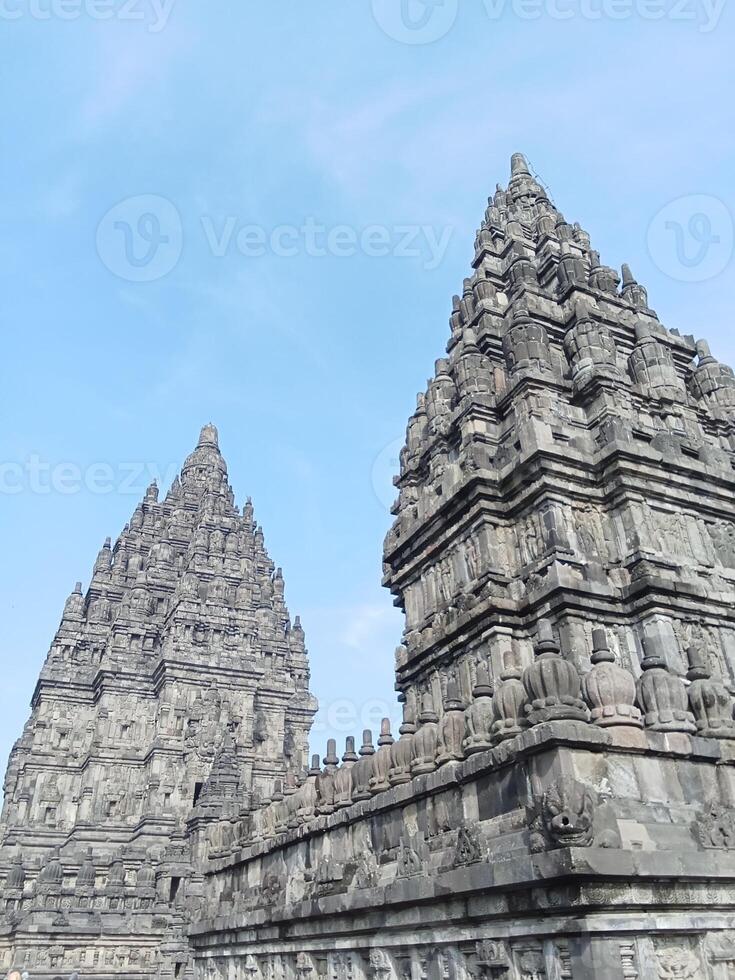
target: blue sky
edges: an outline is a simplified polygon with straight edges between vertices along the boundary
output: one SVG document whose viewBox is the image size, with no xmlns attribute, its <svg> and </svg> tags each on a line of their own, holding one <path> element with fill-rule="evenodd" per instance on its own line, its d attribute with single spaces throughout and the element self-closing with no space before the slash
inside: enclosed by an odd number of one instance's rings
<svg viewBox="0 0 735 980">
<path fill-rule="evenodd" d="M 393 704 L 393 653 L 403 625 L 380 581 L 382 540 L 390 522 L 390 471 L 409 413 L 447 339 L 451 297 L 468 271 L 475 229 L 497 181 L 507 181 L 509 154 L 523 149 L 568 219 L 581 221 L 608 264 L 630 262 L 666 325 L 709 338 L 719 359 L 735 363 L 732 317 L 733 132 L 733 10 L 707 0 L 446 0 L 433 10 L 416 0 L 270 0 L 266 3 L 172 0 L 0 0 L 0 217 L 0 307 L 2 318 L 0 473 L 2 660 L 0 755 L 4 756 L 22 727 L 38 672 L 74 580 L 87 580 L 98 547 L 125 524 L 151 474 L 170 478 L 208 420 L 216 422 L 239 503 L 251 494 L 273 559 L 284 568 L 289 609 L 303 616 L 316 694 L 328 708 L 314 741 L 315 750 L 352 715 L 356 735 L 378 701 Z"/>
</svg>

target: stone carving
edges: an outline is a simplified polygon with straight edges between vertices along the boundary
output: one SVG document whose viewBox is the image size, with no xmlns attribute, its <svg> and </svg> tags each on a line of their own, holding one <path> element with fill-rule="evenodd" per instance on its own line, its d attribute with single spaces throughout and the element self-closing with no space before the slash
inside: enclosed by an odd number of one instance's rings
<svg viewBox="0 0 735 980">
<path fill-rule="evenodd" d="M 317 777 L 316 782 L 317 795 L 318 799 L 317 808 L 319 814 L 327 815 L 333 812 L 335 808 L 335 786 L 334 781 L 337 770 L 339 759 L 336 754 L 336 740 L 329 739 L 327 745 L 327 753 L 324 758 L 324 769 L 321 775 Z"/>
<path fill-rule="evenodd" d="M 403 705 L 403 722 L 399 731 L 400 738 L 389 748 L 389 769 L 388 774 L 390 786 L 396 786 L 411 781 L 411 765 L 413 757 L 413 739 L 417 730 L 414 720 L 413 708 L 407 703 Z"/>
<path fill-rule="evenodd" d="M 604 727 L 620 725 L 642 727 L 641 714 L 635 703 L 636 687 L 634 678 L 629 672 L 615 663 L 615 659 L 608 647 L 605 629 L 598 628 L 593 631 L 593 640 L 592 669 L 584 676 L 582 685 L 585 698 L 591 709 L 591 721 L 595 724 Z"/>
<path fill-rule="evenodd" d="M 251 954 L 246 954 L 243 966 L 243 971 L 247 980 L 260 980 L 261 974 L 257 958 Z"/>
<path fill-rule="evenodd" d="M 411 774 L 415 776 L 431 772 L 436 768 L 436 760 L 438 736 L 438 716 L 434 710 L 432 696 L 427 691 L 422 698 L 422 710 L 419 716 L 419 728 L 412 740 L 412 751 Z"/>
<path fill-rule="evenodd" d="M 299 980 L 311 980 L 311 978 L 316 976 L 315 966 L 311 956 L 304 952 L 298 952 L 295 965 L 296 973 Z"/>
<path fill-rule="evenodd" d="M 390 980 L 393 975 L 393 968 L 388 954 L 383 950 L 378 948 L 370 949 L 369 956 L 369 965 L 371 976 L 377 980 Z"/>
<path fill-rule="evenodd" d="M 487 662 L 482 657 L 477 666 L 477 673 L 476 682 L 473 688 L 473 701 L 465 713 L 465 736 L 462 745 L 465 756 L 489 749 L 492 744 L 492 728 L 494 717 L 492 696 L 493 692 L 491 684 Z"/>
<path fill-rule="evenodd" d="M 342 760 L 342 765 L 334 775 L 334 808 L 339 809 L 351 805 L 353 782 L 352 769 L 358 761 L 358 756 L 355 751 L 355 738 L 349 735 L 346 739 L 346 748 Z"/>
<path fill-rule="evenodd" d="M 372 741 L 372 732 L 366 729 L 363 733 L 363 742 L 359 753 L 360 757 L 359 761 L 353 766 L 351 775 L 352 781 L 351 800 L 355 802 L 370 798 L 371 794 L 370 784 L 373 774 L 375 750 Z"/>
<path fill-rule="evenodd" d="M 546 791 L 542 799 L 537 802 L 536 810 L 531 823 L 532 831 L 531 848 L 535 851 L 566 847 L 586 847 L 592 844 L 594 837 L 594 816 L 598 802 L 595 794 L 590 788 L 572 779 L 564 778 L 559 784 Z"/>
<path fill-rule="evenodd" d="M 452 761 L 460 761 L 464 757 L 462 748 L 465 729 L 464 705 L 459 696 L 459 689 L 455 675 L 451 675 L 447 683 L 447 691 L 444 703 L 444 713 L 439 725 L 436 764 L 440 766 Z"/>
<path fill-rule="evenodd" d="M 381 724 L 381 732 L 378 742 L 378 750 L 374 757 L 369 783 L 369 791 L 372 795 L 386 791 L 390 788 L 391 754 L 394 741 L 390 728 L 390 722 L 389 718 L 383 718 Z"/>
<path fill-rule="evenodd" d="M 722 682 L 713 678 L 705 664 L 704 655 L 699 647 L 693 646 L 687 651 L 690 668 L 686 678 L 691 682 L 687 691 L 689 705 L 694 716 L 697 732 L 704 737 L 725 738 L 735 738 L 735 721 L 733 721 L 733 699 Z"/>
<path fill-rule="evenodd" d="M 617 351 L 614 341 L 608 330 L 590 316 L 588 308 L 584 304 L 578 303 L 575 322 L 564 338 L 564 349 L 573 371 L 572 378 L 575 389 L 582 390 L 591 378 L 606 374 L 617 379 L 619 375 L 616 362 Z"/>
<path fill-rule="evenodd" d="M 482 847 L 477 832 L 471 827 L 461 827 L 458 833 L 457 844 L 453 863 L 454 867 L 468 866 L 477 863 L 482 860 L 483 854 Z"/>
<path fill-rule="evenodd" d="M 273 906 L 279 904 L 282 900 L 284 892 L 284 882 L 281 875 L 273 871 L 269 871 L 264 875 L 261 886 L 260 895 L 262 902 L 265 906 Z"/>
<path fill-rule="evenodd" d="M 521 733 L 528 725 L 526 708 L 527 700 L 526 690 L 522 681 L 523 674 L 515 658 L 515 651 L 509 651 L 504 658 L 504 670 L 493 697 L 493 741 L 501 741 L 512 738 Z"/>
<path fill-rule="evenodd" d="M 503 349 L 510 373 L 514 374 L 526 370 L 551 372 L 551 357 L 548 336 L 542 324 L 534 321 L 526 309 L 519 307 L 514 311 L 512 327 L 504 334 Z"/>
<path fill-rule="evenodd" d="M 399 844 L 396 874 L 398 878 L 406 878 L 426 874 L 426 869 L 422 854 L 423 850 L 422 843 L 417 835 L 406 834 L 401 839 Z"/>
<path fill-rule="evenodd" d="M 692 825 L 692 829 L 695 837 L 704 847 L 730 849 L 735 847 L 735 810 L 712 804 L 702 813 Z"/>
<path fill-rule="evenodd" d="M 377 886 L 378 882 L 378 863 L 371 849 L 367 849 L 359 852 L 357 856 L 354 878 L 356 887 L 360 889 L 373 888 Z"/>
<path fill-rule="evenodd" d="M 692 951 L 684 948 L 674 947 L 666 949 L 659 950 L 657 954 L 658 960 L 658 973 L 660 980 L 697 980 L 703 975 L 701 964 L 697 955 Z"/>
<path fill-rule="evenodd" d="M 484 940 L 476 943 L 476 953 L 477 961 L 484 976 L 489 979 L 506 977 L 511 968 L 511 961 L 506 946 L 503 942 L 491 940 Z"/>
<path fill-rule="evenodd" d="M 521 953 L 518 958 L 518 964 L 521 980 L 547 980 L 547 974 L 545 961 L 543 953 L 535 951 L 527 951 Z"/>
<path fill-rule="evenodd" d="M 656 338 L 656 331 L 649 320 L 640 320 L 636 327 L 636 345 L 629 359 L 629 369 L 633 380 L 647 390 L 653 397 L 674 400 L 682 399 L 684 392 L 683 382 L 677 372 L 668 347 Z M 659 335 L 664 335 L 662 329 Z"/>
<path fill-rule="evenodd" d="M 536 660 L 523 674 L 523 684 L 530 703 L 526 707 L 529 720 L 532 725 L 559 720 L 574 720 L 587 721 L 589 716 L 586 706 L 580 697 L 581 685 L 579 674 L 573 664 L 561 656 L 559 645 L 554 638 L 551 623 L 541 619 L 535 651 Z"/>
<path fill-rule="evenodd" d="M 653 641 L 649 639 L 646 642 L 646 655 L 641 664 L 643 673 L 638 683 L 638 700 L 644 713 L 645 726 L 656 731 L 687 732 L 694 732 L 696 728 L 693 716 L 689 710 L 687 691 L 682 679 L 670 671 L 664 656 Z"/>
</svg>

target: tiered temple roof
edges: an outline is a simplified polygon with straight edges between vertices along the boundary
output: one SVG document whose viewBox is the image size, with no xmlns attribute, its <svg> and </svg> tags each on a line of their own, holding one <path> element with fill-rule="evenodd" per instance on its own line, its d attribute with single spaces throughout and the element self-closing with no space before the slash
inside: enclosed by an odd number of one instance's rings
<svg viewBox="0 0 735 980">
<path fill-rule="evenodd" d="M 284 601 L 284 577 L 269 556 L 249 498 L 241 512 L 235 505 L 215 427 L 208 424 L 163 501 L 153 484 L 114 544 L 107 538 L 97 557 L 86 593 L 79 582 L 69 598 L 33 696 L 31 717 L 12 753 L 5 783 L 5 801 L 0 828 L 0 861 L 23 886 L 13 900 L 0 948 L 11 961 L 37 969 L 48 964 L 49 946 L 64 947 L 62 960 L 93 974 L 115 964 L 145 976 L 163 967 L 156 941 L 179 934 L 179 943 L 168 950 L 169 965 L 186 964 L 184 897 L 197 904 L 192 844 L 198 825 L 219 816 L 243 815 L 261 798 L 271 798 L 276 780 L 301 769 L 306 758 L 308 733 L 316 705 L 309 691 L 309 670 L 303 630 L 297 617 L 293 624 Z M 87 922 L 91 906 L 101 924 L 100 942 L 81 952 L 71 937 Z M 49 893 L 48 867 L 62 870 Z M 116 890 L 108 903 L 99 899 L 111 889 L 114 869 Z M 120 909 L 130 918 L 121 928 Z M 43 867 L 45 893 L 39 892 Z"/>
</svg>

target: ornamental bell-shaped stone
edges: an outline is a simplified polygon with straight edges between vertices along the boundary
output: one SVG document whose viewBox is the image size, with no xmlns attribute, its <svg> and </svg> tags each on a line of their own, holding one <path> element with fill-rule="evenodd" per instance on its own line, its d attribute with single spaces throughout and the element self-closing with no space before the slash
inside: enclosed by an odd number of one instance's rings
<svg viewBox="0 0 735 980">
<path fill-rule="evenodd" d="M 360 759 L 352 768 L 352 802 L 358 802 L 371 797 L 370 783 L 375 755 L 375 749 L 372 742 L 372 731 L 365 729 L 363 733 L 363 741 L 359 753 Z"/>
<path fill-rule="evenodd" d="M 537 642 L 535 648 L 536 661 L 523 672 L 523 684 L 530 703 L 525 707 L 531 725 L 560 720 L 588 721 L 589 715 L 587 708 L 581 697 L 581 680 L 576 667 L 562 656 L 559 645 L 554 637 L 551 623 L 544 619 L 539 621 Z"/>
<path fill-rule="evenodd" d="M 462 746 L 465 731 L 464 704 L 460 697 L 456 675 L 452 674 L 448 677 L 446 696 L 444 703 L 444 713 L 439 726 L 436 762 L 438 767 L 450 762 L 461 761 L 464 757 Z"/>
<path fill-rule="evenodd" d="M 507 651 L 504 657 L 504 668 L 500 682 L 496 687 L 493 699 L 493 742 L 497 743 L 517 736 L 529 725 L 525 710 L 527 699 L 526 691 L 522 681 L 522 671 L 516 659 L 515 651 Z"/>
<path fill-rule="evenodd" d="M 354 736 L 347 736 L 345 752 L 342 758 L 342 765 L 334 775 L 334 804 L 336 810 L 352 805 L 352 767 L 358 762 L 358 756 L 355 750 L 355 741 Z"/>
<path fill-rule="evenodd" d="M 487 662 L 484 657 L 478 662 L 477 669 L 476 682 L 473 688 L 473 700 L 465 713 L 465 736 L 463 742 L 463 752 L 467 755 L 490 749 L 492 745 L 492 726 L 494 718 L 492 693 L 493 694 Z"/>
<path fill-rule="evenodd" d="M 381 720 L 381 732 L 378 742 L 378 750 L 373 759 L 372 772 L 369 785 L 371 795 L 382 792 L 390 788 L 389 774 L 390 768 L 391 751 L 394 741 L 390 727 L 390 721 L 387 717 Z"/>
<path fill-rule="evenodd" d="M 431 772 L 436 769 L 436 758 L 438 739 L 438 716 L 435 711 L 431 694 L 426 692 L 422 699 L 422 710 L 419 716 L 419 728 L 413 740 L 412 751 L 411 772 L 413 776 Z"/>
<path fill-rule="evenodd" d="M 417 729 L 412 706 L 408 703 L 403 704 L 403 722 L 399 730 L 400 738 L 390 747 L 389 766 L 389 780 L 390 786 L 402 785 L 411 781 L 411 764 L 413 757 L 413 742 Z"/>
<path fill-rule="evenodd" d="M 722 681 L 713 677 L 707 668 L 703 652 L 700 647 L 691 646 L 688 651 L 688 657 L 690 668 L 686 676 L 691 682 L 688 689 L 689 705 L 694 716 L 698 734 L 705 737 L 722 738 L 735 738 L 735 723 L 733 719 L 733 699 Z"/>
<path fill-rule="evenodd" d="M 650 641 L 643 641 L 646 654 L 641 664 L 643 672 L 637 687 L 637 700 L 644 714 L 645 727 L 655 731 L 694 733 L 696 729 L 693 716 L 689 710 L 686 686 L 683 679 L 670 671 L 663 655 L 655 649 Z"/>
<path fill-rule="evenodd" d="M 584 677 L 582 683 L 584 697 L 591 710 L 591 721 L 600 727 L 616 726 L 620 725 L 642 727 L 641 712 L 635 704 L 636 687 L 633 675 L 615 662 L 615 657 L 609 649 L 604 628 L 597 628 L 593 630 L 593 653 L 591 658 L 592 668 Z"/>
</svg>

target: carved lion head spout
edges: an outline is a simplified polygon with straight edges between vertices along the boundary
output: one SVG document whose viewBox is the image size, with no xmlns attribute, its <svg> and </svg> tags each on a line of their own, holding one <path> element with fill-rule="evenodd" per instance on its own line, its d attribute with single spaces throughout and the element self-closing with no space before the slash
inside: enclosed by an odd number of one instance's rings
<svg viewBox="0 0 735 980">
<path fill-rule="evenodd" d="M 546 831 L 550 838 L 560 846 L 588 846 L 592 841 L 594 834 L 594 812 L 596 801 L 592 792 L 588 787 L 570 779 L 562 779 L 558 785 L 553 787 L 545 793 L 542 804 L 542 817 Z"/>
</svg>

